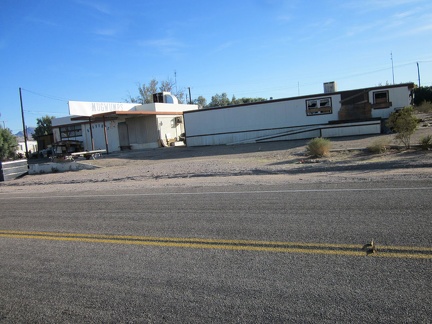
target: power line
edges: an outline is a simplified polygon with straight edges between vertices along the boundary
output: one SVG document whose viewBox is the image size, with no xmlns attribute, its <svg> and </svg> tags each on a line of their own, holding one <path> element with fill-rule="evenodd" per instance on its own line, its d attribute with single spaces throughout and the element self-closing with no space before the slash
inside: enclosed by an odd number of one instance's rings
<svg viewBox="0 0 432 324">
<path fill-rule="evenodd" d="M 337 80 L 348 79 L 352 79 L 357 77 L 380 72 L 387 71 L 391 70 L 395 68 L 399 68 L 411 65 L 415 65 L 417 62 L 422 63 L 427 63 L 432 62 L 432 60 L 420 60 L 416 62 L 410 62 L 399 64 L 397 64 L 392 67 L 385 67 L 367 71 L 349 74 L 347 75 L 336 76 L 333 78 Z M 251 92 L 256 93 L 262 93 L 270 91 L 280 91 L 292 89 L 298 89 L 299 84 L 298 82 L 295 84 L 283 85 L 275 87 L 262 87 L 258 90 L 239 91 L 235 93 L 236 95 L 247 94 Z M 206 97 L 207 92 L 211 98 L 214 94 L 210 94 L 211 90 L 203 91 L 199 91 L 200 88 L 209 88 L 212 86 L 195 86 L 194 88 L 198 90 L 198 96 Z M 313 86 L 318 85 L 323 83 L 316 81 L 300 83 L 301 86 Z M 224 84 L 224 86 L 233 87 L 238 85 L 242 85 L 253 84 L 252 81 L 247 83 L 240 83 Z M 270 77 L 266 79 L 271 79 Z"/>
<path fill-rule="evenodd" d="M 46 111 L 39 111 L 27 110 L 23 110 L 27 113 L 36 115 L 37 114 L 50 114 L 54 115 L 65 114 L 62 112 L 58 112 L 60 111 L 55 112 L 49 111 L 50 112 Z"/>
<path fill-rule="evenodd" d="M 50 99 L 64 102 L 68 102 L 68 99 L 65 98 L 52 95 L 44 94 L 40 93 L 30 90 L 22 88 L 22 90 L 33 94 L 36 95 Z"/>
</svg>

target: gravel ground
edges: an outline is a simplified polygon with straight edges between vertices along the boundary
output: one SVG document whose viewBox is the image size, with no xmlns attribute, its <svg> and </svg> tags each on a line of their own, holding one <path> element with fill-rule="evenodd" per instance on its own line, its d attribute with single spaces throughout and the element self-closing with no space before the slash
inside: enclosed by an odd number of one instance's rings
<svg viewBox="0 0 432 324">
<path fill-rule="evenodd" d="M 86 190 L 92 191 L 122 188 L 134 189 L 143 187 L 150 188 L 156 187 L 219 186 L 238 184 L 257 184 L 264 185 L 292 183 L 336 183 L 346 181 L 362 182 L 367 181 L 384 181 L 388 179 L 432 181 L 432 151 L 423 151 L 417 148 L 406 150 L 391 149 L 382 154 L 371 154 L 365 148 L 377 140 L 387 139 L 391 145 L 397 144 L 393 135 L 379 135 L 332 139 L 332 153 L 328 158 L 312 159 L 306 155 L 306 140 L 227 146 L 193 147 L 176 147 L 114 153 L 93 160 L 77 159 L 81 171 L 33 175 L 28 175 L 18 179 L 0 183 L 0 192 L 46 192 Z M 412 138 L 412 143 L 418 143 L 419 138 L 432 134 L 432 126 L 421 127 Z"/>
</svg>

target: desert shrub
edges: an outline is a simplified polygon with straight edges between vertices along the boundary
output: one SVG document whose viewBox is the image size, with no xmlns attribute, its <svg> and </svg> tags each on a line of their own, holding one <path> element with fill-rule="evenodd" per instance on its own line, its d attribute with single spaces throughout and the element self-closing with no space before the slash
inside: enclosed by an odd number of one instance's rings
<svg viewBox="0 0 432 324">
<path fill-rule="evenodd" d="M 25 158 L 25 154 L 21 152 L 17 152 L 15 156 L 15 159 L 23 159 Z"/>
<path fill-rule="evenodd" d="M 389 145 L 389 140 L 386 138 L 381 138 L 374 140 L 367 148 L 369 152 L 376 154 L 381 154 L 385 152 L 386 152 L 387 148 Z"/>
<path fill-rule="evenodd" d="M 308 154 L 314 157 L 322 157 L 329 156 L 330 154 L 331 145 L 331 141 L 327 139 L 323 138 L 314 138 L 308 142 L 307 147 L 306 149 Z"/>
<path fill-rule="evenodd" d="M 427 150 L 432 148 L 432 135 L 428 135 L 421 137 L 419 143 L 420 147 L 424 150 Z"/>
<path fill-rule="evenodd" d="M 412 106 L 407 106 L 403 108 L 390 114 L 386 124 L 392 131 L 396 132 L 396 139 L 405 145 L 408 150 L 410 148 L 411 136 L 414 133 L 418 126 L 418 119 L 414 115 L 414 110 Z"/>
</svg>

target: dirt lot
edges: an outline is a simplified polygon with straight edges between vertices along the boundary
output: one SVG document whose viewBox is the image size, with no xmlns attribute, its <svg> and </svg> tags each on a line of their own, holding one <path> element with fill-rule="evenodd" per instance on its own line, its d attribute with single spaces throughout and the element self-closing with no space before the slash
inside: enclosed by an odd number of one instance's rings
<svg viewBox="0 0 432 324">
<path fill-rule="evenodd" d="M 432 151 L 423 151 L 417 148 L 406 150 L 393 149 L 381 154 L 372 154 L 364 149 L 378 139 L 387 139 L 392 146 L 398 144 L 392 135 L 369 136 L 332 139 L 332 150 L 330 158 L 310 159 L 306 154 L 306 140 L 227 146 L 199 147 L 177 147 L 115 153 L 109 154 L 95 160 L 78 159 L 81 171 L 33 175 L 28 175 L 16 180 L 0 183 L 0 192 L 29 192 L 33 191 L 43 192 L 85 190 L 112 190 L 119 187 L 133 189 L 143 187 L 223 186 L 229 184 L 265 184 L 314 183 L 336 183 L 346 181 L 383 181 L 387 179 L 432 181 Z M 432 125 L 425 122 L 412 138 L 412 143 L 416 145 L 421 137 L 432 134 Z"/>
</svg>

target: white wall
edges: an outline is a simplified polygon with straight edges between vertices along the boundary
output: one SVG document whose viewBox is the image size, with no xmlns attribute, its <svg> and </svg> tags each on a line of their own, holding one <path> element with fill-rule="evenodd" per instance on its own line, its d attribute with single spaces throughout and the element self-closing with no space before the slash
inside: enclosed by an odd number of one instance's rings
<svg viewBox="0 0 432 324">
<path fill-rule="evenodd" d="M 142 111 L 161 112 L 180 112 L 192 110 L 198 110 L 198 105 L 175 104 L 163 103 L 149 103 L 151 104 L 146 104 L 137 106 L 135 107 L 136 111 Z"/>
<path fill-rule="evenodd" d="M 373 103 L 374 98 L 373 97 L 373 93 L 377 91 L 384 91 L 388 90 L 389 94 L 389 101 L 392 102 L 392 106 L 388 108 L 380 109 L 372 109 L 372 118 L 388 118 L 391 112 L 402 108 L 410 105 L 410 90 L 407 88 L 389 88 L 386 89 L 373 90 L 369 92 L 369 103 Z"/>
<path fill-rule="evenodd" d="M 114 120 L 112 121 L 106 121 L 105 124 L 107 129 L 108 147 L 108 151 L 111 152 L 118 151 L 119 149 L 118 124 L 119 120 Z M 94 149 L 97 150 L 106 149 L 104 126 L 103 122 L 96 122 L 91 124 L 92 129 L 92 133 L 94 141 Z M 91 143 L 90 124 L 85 124 L 83 129 L 83 133 L 85 133 L 85 137 L 84 142 L 85 150 L 91 150 L 92 148 Z"/>
<path fill-rule="evenodd" d="M 373 134 L 380 134 L 381 130 L 381 124 L 380 120 L 376 120 L 372 121 L 366 122 L 346 123 L 337 125 L 332 125 L 327 127 L 325 126 L 321 130 L 321 136 L 325 138 L 329 138 L 349 136 L 353 136 Z"/>
<path fill-rule="evenodd" d="M 183 123 L 179 124 L 176 124 L 175 121 L 176 116 L 172 115 L 168 116 L 159 115 L 157 119 L 160 136 L 162 140 L 165 140 L 167 135 L 169 139 L 175 138 L 180 136 L 184 131 Z"/>
<path fill-rule="evenodd" d="M 188 137 L 197 135 L 208 134 L 214 134 L 232 132 L 239 132 L 269 129 L 273 129 L 293 127 L 301 125 L 310 125 L 326 123 L 332 120 L 337 120 L 340 107 L 340 95 L 326 95 L 324 94 L 320 97 L 332 97 L 332 102 L 333 110 L 332 114 L 306 116 L 306 98 L 292 100 L 271 102 L 271 101 L 259 104 L 240 106 L 228 108 L 205 109 L 192 113 L 184 113 L 185 125 Z"/>
<path fill-rule="evenodd" d="M 262 103 L 220 108 L 208 109 L 184 113 L 184 120 L 186 132 L 187 146 L 232 144 L 266 140 L 265 137 L 280 140 L 306 138 L 305 136 L 316 136 L 316 127 L 322 128 L 332 121 L 339 121 L 338 113 L 341 108 L 341 97 L 344 92 L 320 94 L 281 100 L 270 101 Z M 392 107 L 384 109 L 373 109 L 371 118 L 387 118 L 394 109 L 403 107 L 409 104 L 409 85 L 403 85 L 366 89 L 369 93 L 369 101 L 373 104 L 373 91 L 379 91 L 388 90 Z M 308 116 L 306 112 L 306 100 L 331 97 L 332 109 L 332 114 L 319 114 Z M 345 134 L 366 134 L 380 132 L 377 125 L 351 126 L 357 128 L 350 130 L 341 128 L 337 131 L 328 130 L 326 134 L 334 134 L 334 136 L 348 136 Z M 363 89 L 352 90 L 361 93 Z"/>
<path fill-rule="evenodd" d="M 54 118 L 52 121 L 52 127 L 57 127 L 63 125 L 79 124 L 82 123 L 82 120 L 76 120 L 72 121 L 71 119 L 79 116 L 72 115 L 71 116 L 61 117 Z"/>
<path fill-rule="evenodd" d="M 330 121 L 337 120 L 340 107 L 340 95 L 336 94 L 322 94 L 314 98 L 330 97 L 332 101 L 332 113 L 319 115 L 306 116 L 306 99 L 311 99 L 304 97 L 292 100 L 278 101 L 271 101 L 258 104 L 240 106 L 229 108 L 203 109 L 197 112 L 185 113 L 184 118 L 187 140 L 187 144 L 191 146 L 198 145 L 215 145 L 240 142 L 259 137 L 280 134 L 301 127 L 328 123 Z M 206 136 L 199 139 L 193 136 Z"/>
<path fill-rule="evenodd" d="M 38 150 L 38 148 L 37 141 L 27 141 L 27 148 L 29 152 L 37 152 Z M 23 142 L 18 142 L 17 152 L 24 153 L 26 149 L 24 140 Z"/>
</svg>

